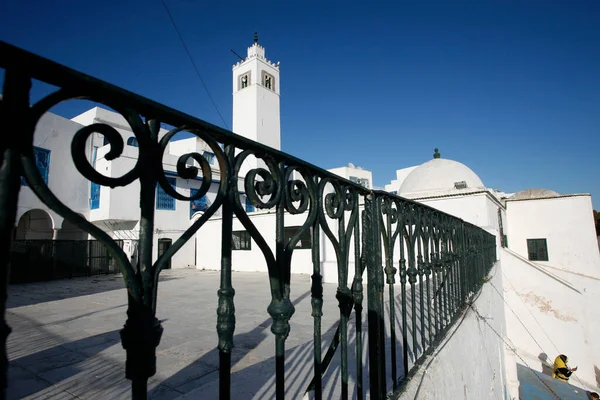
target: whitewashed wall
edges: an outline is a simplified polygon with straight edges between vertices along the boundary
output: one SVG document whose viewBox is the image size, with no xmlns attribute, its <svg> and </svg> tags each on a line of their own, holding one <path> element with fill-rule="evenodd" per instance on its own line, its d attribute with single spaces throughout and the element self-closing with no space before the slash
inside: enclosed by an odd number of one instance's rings
<svg viewBox="0 0 600 400">
<path fill-rule="evenodd" d="M 486 319 L 484 323 L 472 309 L 468 310 L 465 318 L 451 334 L 447 336 L 447 343 L 438 347 L 439 351 L 435 355 L 430 365 L 427 360 L 425 364 L 411 380 L 401 398 L 409 399 L 509 399 L 509 378 L 506 373 L 506 367 L 513 368 L 506 356 L 503 343 L 494 330 L 501 335 L 505 335 L 505 320 L 503 302 L 491 285 L 502 291 L 502 277 L 498 263 L 491 271 L 492 280 L 485 285 L 473 306 Z M 517 373 L 513 372 L 513 380 Z M 516 389 L 512 388 L 514 394 Z"/>
<path fill-rule="evenodd" d="M 219 270 L 221 266 L 221 244 L 222 222 L 221 218 L 212 218 L 199 231 L 196 236 L 197 244 L 197 253 L 196 268 L 203 269 Z M 252 240 L 251 250 L 232 250 L 232 269 L 236 271 L 256 271 L 267 272 L 267 266 L 264 256 L 254 240 Z M 320 256 L 323 280 L 328 283 L 338 283 L 337 260 L 333 246 L 321 229 L 320 236 Z M 275 223 L 275 213 L 260 211 L 249 215 L 252 221 L 263 236 L 273 252 L 275 251 L 275 240 L 276 236 Z M 312 249 L 296 249 L 293 254 L 292 261 L 292 273 L 313 275 Z M 285 226 L 302 226 L 308 214 L 296 215 L 285 214 Z M 349 264 L 349 274 L 348 281 L 350 285 L 354 276 L 354 249 L 353 244 L 350 249 Z M 238 219 L 234 216 L 233 231 L 246 230 Z M 332 223 L 330 227 L 337 237 L 337 225 Z"/>
<path fill-rule="evenodd" d="M 508 239 L 509 248 L 526 258 L 528 257 L 527 244 L 527 239 L 546 238 L 548 249 L 548 261 L 538 263 L 571 271 L 596 276 L 600 275 L 600 253 L 598 249 L 594 222 L 591 195 L 517 201 L 507 201 L 507 219 L 509 220 Z"/>
<path fill-rule="evenodd" d="M 534 266 L 503 249 L 501 259 L 504 280 L 504 295 L 510 308 L 506 312 L 508 337 L 519 353 L 533 369 L 542 372 L 543 366 L 539 356 L 543 353 L 550 357 L 547 362 L 551 365 L 555 357 L 560 353 L 568 355 L 571 367 L 578 366 L 578 370 L 571 379 L 572 384 L 597 390 L 594 368 L 600 366 L 600 344 L 597 339 L 600 328 L 600 310 L 597 305 L 600 294 L 600 276 L 598 272 L 589 275 L 585 275 L 548 268 L 536 262 Z"/>
<path fill-rule="evenodd" d="M 81 214 L 87 218 L 89 213 L 89 182 L 76 169 L 72 160 L 71 151 L 71 144 L 74 134 L 83 126 L 52 113 L 45 113 L 36 127 L 34 138 L 34 146 L 50 150 L 50 157 L 48 185 L 54 194 L 66 205 L 76 212 Z M 53 221 L 53 227 L 56 231 L 61 228 L 64 219 L 57 214 L 40 201 L 30 188 L 26 186 L 22 186 L 20 191 L 16 223 L 28 211 L 32 209 L 41 209 L 48 213 Z M 91 155 L 91 145 L 85 155 L 90 159 Z"/>
</svg>

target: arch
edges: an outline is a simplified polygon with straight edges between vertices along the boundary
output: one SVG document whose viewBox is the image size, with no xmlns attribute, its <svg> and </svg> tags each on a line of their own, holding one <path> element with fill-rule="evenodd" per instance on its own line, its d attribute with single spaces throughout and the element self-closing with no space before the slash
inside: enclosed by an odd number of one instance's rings
<svg viewBox="0 0 600 400">
<path fill-rule="evenodd" d="M 57 240 L 87 240 L 89 235 L 85 232 L 68 220 L 64 219 L 61 228 L 57 233 Z"/>
<path fill-rule="evenodd" d="M 15 234 L 15 240 L 53 240 L 53 222 L 51 216 L 46 211 L 38 209 L 33 209 L 24 213 L 19 220 Z"/>
</svg>

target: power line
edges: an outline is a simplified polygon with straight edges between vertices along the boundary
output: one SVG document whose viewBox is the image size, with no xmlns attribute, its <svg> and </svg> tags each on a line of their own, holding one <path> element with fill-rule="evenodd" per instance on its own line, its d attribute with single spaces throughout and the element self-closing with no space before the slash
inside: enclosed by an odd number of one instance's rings
<svg viewBox="0 0 600 400">
<path fill-rule="evenodd" d="M 533 375 L 537 377 L 540 381 L 558 400 L 562 399 L 556 393 L 542 378 L 538 376 L 525 360 L 518 354 L 517 350 L 506 341 L 487 321 L 478 311 L 471 303 L 467 305 L 476 313 L 478 318 L 486 324 L 492 331 L 518 358 L 526 365 Z"/>
<path fill-rule="evenodd" d="M 173 17 L 168 8 L 165 0 L 161 0 L 162 3 L 175 30 L 188 56 L 190 61 L 208 96 L 218 114 L 226 128 L 230 130 L 228 125 L 218 108 L 208 89 L 190 52 L 175 22 Z"/>
</svg>

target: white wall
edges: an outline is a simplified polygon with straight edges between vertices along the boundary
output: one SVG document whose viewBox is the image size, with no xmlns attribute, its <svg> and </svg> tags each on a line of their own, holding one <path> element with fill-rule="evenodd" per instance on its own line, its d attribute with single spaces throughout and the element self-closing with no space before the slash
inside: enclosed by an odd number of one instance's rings
<svg viewBox="0 0 600 400">
<path fill-rule="evenodd" d="M 507 201 L 507 217 L 509 226 L 507 231 L 509 248 L 524 257 L 528 259 L 527 239 L 546 238 L 547 242 L 549 260 L 545 262 L 535 262 L 540 264 L 565 269 L 569 271 L 596 276 L 600 274 L 600 252 L 598 251 L 597 240 L 594 224 L 591 195 L 517 201 Z"/>
<path fill-rule="evenodd" d="M 198 232 L 196 236 L 197 244 L 197 251 L 196 268 L 203 269 L 219 270 L 221 266 L 221 250 L 222 218 L 211 218 Z M 238 271 L 256 271 L 267 272 L 267 265 L 264 256 L 254 240 L 252 240 L 251 250 L 232 250 L 232 269 Z M 331 283 L 338 283 L 337 259 L 333 246 L 322 230 L 320 230 L 320 250 L 321 272 L 324 282 Z M 263 236 L 273 252 L 275 251 L 276 228 L 275 223 L 275 212 L 260 211 L 249 214 L 252 221 Z M 291 268 L 293 274 L 304 274 L 313 275 L 312 249 L 294 249 Z M 300 215 L 285 214 L 285 226 L 301 226 L 307 218 L 308 212 Z M 348 282 L 349 287 L 354 276 L 354 250 L 353 241 L 349 251 Z M 233 231 L 246 230 L 239 220 L 234 215 L 233 226 Z M 337 223 L 332 222 L 329 227 L 337 238 Z"/>
<path fill-rule="evenodd" d="M 197 244 L 197 258 L 196 265 L 198 269 L 206 269 L 219 270 L 221 266 L 221 252 L 222 218 L 212 218 L 199 230 L 196 236 Z M 232 269 L 236 271 L 267 271 L 267 265 L 263 254 L 254 240 L 252 239 L 251 250 L 232 250 Z M 250 213 L 252 221 L 269 245 L 274 255 L 276 234 L 275 219 L 275 213 L 263 212 Z M 295 249 L 292 258 L 292 267 L 293 273 L 306 274 L 312 274 L 313 270 L 312 255 L 312 249 Z M 285 226 L 301 226 L 306 219 L 307 214 L 299 215 L 285 214 Z M 234 215 L 233 226 L 233 231 L 247 230 Z"/>
<path fill-rule="evenodd" d="M 351 177 L 354 177 L 362 179 L 368 179 L 368 184 L 367 188 L 373 188 L 372 179 L 372 172 L 361 168 L 346 166 L 343 167 L 341 167 L 330 169 L 328 171 L 339 176 L 350 180 Z"/>
<path fill-rule="evenodd" d="M 506 357 L 503 343 L 493 330 L 503 335 L 505 331 L 505 324 L 503 302 L 494 289 L 491 284 L 502 290 L 502 277 L 499 264 L 491 270 L 492 280 L 483 286 L 481 293 L 474 304 L 474 308 L 485 318 L 485 322 L 478 318 L 473 310 L 469 309 L 465 318 L 456 329 L 452 329 L 453 334 L 447 336 L 446 343 L 436 347 L 440 351 L 434 354 L 433 362 L 428 364 L 431 358 L 426 359 L 425 364 L 409 382 L 401 398 L 412 399 L 508 399 L 509 381 L 505 368 L 515 368 Z"/>
<path fill-rule="evenodd" d="M 48 182 L 49 188 L 63 203 L 74 211 L 81 214 L 87 218 L 89 213 L 89 182 L 76 169 L 72 160 L 71 149 L 71 143 L 75 133 L 83 126 L 52 113 L 46 113 L 41 118 L 36 127 L 34 138 L 34 146 L 50 150 L 50 158 Z M 53 221 L 53 228 L 56 230 L 61 228 L 64 219 L 42 203 L 28 186 L 22 186 L 20 190 L 16 224 L 23 214 L 32 209 L 40 209 L 46 211 L 51 217 Z M 91 145 L 89 141 L 90 146 L 86 151 L 86 157 L 91 160 Z"/>
<path fill-rule="evenodd" d="M 402 184 L 406 178 L 414 169 L 419 166 L 413 166 L 406 168 L 400 169 L 396 171 L 396 179 L 392 180 L 390 183 L 385 185 L 385 190 L 389 192 L 394 192 L 392 191 L 398 192 Z"/>
<path fill-rule="evenodd" d="M 489 209 L 493 206 L 488 204 L 489 200 L 487 194 L 482 193 L 473 195 L 433 198 L 418 200 L 417 201 L 444 212 L 453 215 L 477 226 L 483 227 L 490 226 L 497 227 L 497 223 L 492 225 L 494 221 L 490 219 L 490 213 Z"/>
<path fill-rule="evenodd" d="M 598 309 L 598 299 L 600 295 L 600 274 L 596 273 L 591 277 L 557 270 L 541 266 L 537 267 L 513 255 L 509 251 L 503 250 L 501 257 L 504 285 L 504 295 L 509 307 L 506 311 L 508 337 L 520 356 L 535 370 L 543 372 L 542 362 L 539 358 L 541 353 L 545 353 L 550 359 L 546 362 L 551 365 L 558 354 L 566 354 L 569 358 L 570 367 L 579 366 L 570 381 L 574 385 L 597 390 L 594 366 L 600 367 L 600 345 L 597 339 L 600 328 L 600 309 Z"/>
</svg>

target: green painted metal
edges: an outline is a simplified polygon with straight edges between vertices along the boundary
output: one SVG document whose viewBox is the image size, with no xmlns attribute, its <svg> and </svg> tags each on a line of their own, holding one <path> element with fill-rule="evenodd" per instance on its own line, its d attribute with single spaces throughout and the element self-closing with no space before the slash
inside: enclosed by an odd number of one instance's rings
<svg viewBox="0 0 600 400">
<path fill-rule="evenodd" d="M 232 238 L 233 214 L 240 221 L 266 260 L 271 300 L 266 312 L 271 316 L 275 347 L 275 397 L 285 398 L 285 346 L 295 308 L 290 300 L 292 254 L 304 234 L 311 233 L 313 273 L 311 279 L 311 299 L 313 323 L 313 377 L 306 390 L 321 400 L 324 376 L 333 359 L 339 355 L 341 398 L 365 398 L 363 350 L 363 287 L 366 283 L 369 360 L 369 397 L 377 400 L 398 392 L 440 341 L 478 290 L 496 258 L 495 237 L 481 229 L 430 207 L 381 191 L 372 191 L 296 158 L 111 85 L 1 42 L 0 65 L 5 71 L 3 97 L 0 101 L 0 122 L 4 135 L 0 147 L 0 243 L 5 254 L 9 252 L 22 176 L 41 201 L 58 214 L 102 242 L 120 267 L 128 295 L 127 319 L 120 335 L 126 352 L 126 377 L 132 381 L 132 399 L 146 399 L 148 379 L 156 373 L 156 350 L 164 330 L 156 316 L 159 273 L 175 255 L 217 211 L 221 212 L 222 235 L 220 285 L 217 291 L 217 317 L 216 336 L 220 359 L 219 378 L 219 398 L 231 399 L 231 359 L 236 321 L 232 267 Z M 112 161 L 122 154 L 125 144 L 114 127 L 97 123 L 80 129 L 70 143 L 74 165 L 83 176 L 95 184 L 115 188 L 139 182 L 141 225 L 138 260 L 133 266 L 118 243 L 107 234 L 64 205 L 49 188 L 36 167 L 33 152 L 34 127 L 43 114 L 58 103 L 78 98 L 90 99 L 110 107 L 123 116 L 131 128 L 139 146 L 139 159 L 133 168 L 121 177 L 104 176 L 91 165 L 86 156 L 86 141 L 94 132 L 104 136 L 111 147 L 105 158 Z M 155 200 L 157 184 L 169 196 L 188 203 L 203 198 L 213 184 L 217 186 L 215 200 L 164 254 L 153 262 Z M 219 168 L 214 170 L 200 153 L 187 153 L 177 159 L 177 175 L 183 179 L 202 178 L 201 188 L 191 196 L 180 195 L 169 183 L 161 160 L 172 138 L 180 132 L 187 132 L 204 142 L 215 156 Z M 320 253 L 326 241 L 334 248 L 338 278 L 336 298 L 340 310 L 335 334 L 324 357 L 322 353 L 323 275 Z M 3 312 L 0 321 L 0 380 L 7 386 L 6 339 L 10 331 L 5 319 L 8 259 L 0 260 L 0 306 Z M 250 205 L 257 209 L 274 210 L 276 223 L 274 248 L 254 224 L 241 197 L 241 185 Z M 30 106 L 29 92 L 33 78 L 58 87 L 57 91 Z M 285 235 L 286 219 L 299 213 L 307 219 L 290 239 Z M 241 166 L 250 155 L 261 160 L 261 165 L 241 176 Z M 355 314 L 356 346 L 349 346 L 352 310 Z M 162 123 L 175 127 L 159 139 L 158 132 Z M 351 369 L 355 369 L 356 388 L 349 388 Z M 386 370 L 386 357 L 390 357 L 391 371 Z M 353 354 L 357 365 L 353 366 L 347 361 Z M 396 294 L 397 277 L 400 283 L 400 294 Z M 390 378 L 394 384 L 389 389 L 385 384 Z M 200 167 L 187 165 L 193 159 Z M 397 356 L 403 358 L 400 372 Z"/>
</svg>

